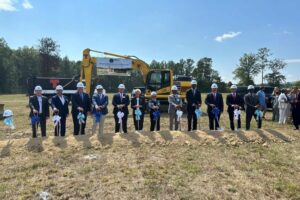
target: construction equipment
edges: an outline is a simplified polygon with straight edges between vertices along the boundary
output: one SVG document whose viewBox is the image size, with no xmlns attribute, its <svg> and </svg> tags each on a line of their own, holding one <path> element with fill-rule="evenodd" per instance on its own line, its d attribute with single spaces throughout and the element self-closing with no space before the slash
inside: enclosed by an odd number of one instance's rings
<svg viewBox="0 0 300 200">
<path fill-rule="evenodd" d="M 120 59 L 126 61 L 130 60 L 129 66 L 131 69 L 140 71 L 143 79 L 144 84 L 143 88 L 139 87 L 141 90 L 147 102 L 151 97 L 151 92 L 155 90 L 157 94 L 157 98 L 162 104 L 167 103 L 169 94 L 170 95 L 172 86 L 176 84 L 179 89 L 179 93 L 184 102 L 185 94 L 186 90 L 191 87 L 190 81 L 191 77 L 188 82 L 186 79 L 182 81 L 179 79 L 178 81 L 174 80 L 173 71 L 168 69 L 159 69 L 151 70 L 148 64 L 142 60 L 135 56 L 127 56 L 111 53 L 93 50 L 88 48 L 83 51 L 83 58 L 81 66 L 80 80 L 85 82 L 86 88 L 86 92 L 90 94 L 93 92 L 92 85 L 92 77 L 94 77 L 94 68 L 102 68 L 99 63 L 102 57 L 92 57 L 90 54 L 91 52 L 98 53 L 111 57 L 111 59 L 115 58 Z M 113 59 L 108 61 L 113 62 Z M 122 62 L 118 61 L 121 63 L 125 63 L 127 62 Z M 101 73 L 97 75 L 102 75 Z M 183 78 L 181 75 L 181 79 Z"/>
</svg>

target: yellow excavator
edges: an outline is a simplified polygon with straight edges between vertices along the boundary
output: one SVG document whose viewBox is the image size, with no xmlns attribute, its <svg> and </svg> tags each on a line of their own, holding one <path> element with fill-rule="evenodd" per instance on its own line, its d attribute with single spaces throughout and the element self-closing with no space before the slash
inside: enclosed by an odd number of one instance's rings
<svg viewBox="0 0 300 200">
<path fill-rule="evenodd" d="M 173 71 L 168 69 L 157 69 L 151 70 L 148 64 L 142 60 L 135 56 L 127 56 L 111 53 L 93 50 L 88 48 L 83 50 L 83 57 L 81 66 L 80 79 L 82 82 L 84 79 L 86 86 L 86 92 L 90 94 L 93 91 L 92 86 L 92 82 L 93 70 L 96 65 L 97 61 L 97 57 L 93 57 L 89 54 L 92 52 L 97 53 L 116 58 L 127 59 L 131 60 L 131 69 L 135 70 L 139 70 L 143 78 L 144 86 L 144 94 L 146 101 L 150 99 L 152 95 L 150 95 L 152 91 L 156 91 L 157 95 L 157 99 L 162 102 L 160 103 L 167 102 L 169 96 L 171 92 L 171 88 L 173 85 L 177 85 L 179 93 L 183 100 L 184 100 L 186 90 L 190 88 L 191 86 L 190 82 L 191 78 L 178 79 L 178 81 L 174 80 Z"/>
</svg>

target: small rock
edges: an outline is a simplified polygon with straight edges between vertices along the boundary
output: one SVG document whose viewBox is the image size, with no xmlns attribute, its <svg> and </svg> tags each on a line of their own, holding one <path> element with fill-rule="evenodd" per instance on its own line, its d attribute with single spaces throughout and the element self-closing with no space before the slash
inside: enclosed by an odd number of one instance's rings
<svg viewBox="0 0 300 200">
<path fill-rule="evenodd" d="M 45 191 L 41 191 L 43 192 L 39 192 L 37 195 L 37 196 L 39 199 L 40 200 L 48 200 L 50 197 L 49 193 Z"/>
<path fill-rule="evenodd" d="M 268 143 L 266 143 L 266 142 L 261 145 L 264 147 L 268 147 L 269 146 Z"/>
<path fill-rule="evenodd" d="M 83 157 L 85 160 L 96 160 L 97 158 L 97 156 L 95 155 L 87 155 Z"/>
</svg>

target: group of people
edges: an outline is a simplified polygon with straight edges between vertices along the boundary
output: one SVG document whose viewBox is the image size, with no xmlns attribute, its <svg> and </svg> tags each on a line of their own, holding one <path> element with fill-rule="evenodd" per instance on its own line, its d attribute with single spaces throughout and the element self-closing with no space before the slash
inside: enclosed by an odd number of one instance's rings
<svg viewBox="0 0 300 200">
<path fill-rule="evenodd" d="M 275 87 L 272 95 L 272 99 L 273 113 L 272 120 L 279 123 L 280 124 L 286 124 L 288 119 L 291 117 L 293 123 L 295 127 L 295 129 L 299 130 L 300 120 L 300 92 L 298 88 L 299 87 L 293 87 L 291 90 L 287 89 L 281 89 L 277 87 Z"/>
<path fill-rule="evenodd" d="M 115 124 L 115 132 L 127 134 L 127 124 L 129 111 L 128 107 L 131 106 L 135 130 L 140 131 L 144 129 L 144 119 L 145 111 L 148 110 L 150 114 L 150 131 L 160 130 L 160 102 L 157 98 L 156 92 L 151 92 L 151 99 L 146 102 L 139 89 L 134 90 L 134 97 L 130 100 L 129 96 L 125 93 L 125 85 L 121 83 L 118 87 L 118 93 L 114 94 L 112 101 Z M 94 133 L 98 130 L 98 134 L 103 134 L 106 115 L 108 114 L 108 109 L 109 99 L 101 85 L 97 85 L 95 92 L 91 99 L 88 94 L 84 92 L 84 84 L 80 81 L 77 85 L 77 92 L 73 94 L 71 100 L 72 104 L 72 108 L 71 112 L 73 121 L 74 135 L 84 135 L 88 113 L 92 112 L 93 120 L 92 132 Z M 231 93 L 227 95 L 226 100 L 227 110 L 230 122 L 230 127 L 232 131 L 241 129 L 241 109 L 245 106 L 246 120 L 246 130 L 249 130 L 253 116 L 257 122 L 257 128 L 262 128 L 262 120 L 266 106 L 264 88 L 262 87 L 256 94 L 253 85 L 248 85 L 248 93 L 243 97 L 237 93 L 237 85 L 231 85 Z M 42 95 L 42 90 L 41 86 L 35 86 L 35 95 L 30 97 L 29 104 L 33 137 L 37 137 L 37 129 L 40 125 L 42 136 L 46 136 L 46 121 L 50 115 L 48 99 Z M 53 119 L 55 127 L 55 136 L 65 136 L 66 132 L 66 119 L 69 114 L 69 105 L 70 101 L 63 93 L 63 87 L 59 84 L 56 88 L 56 95 L 51 98 L 51 107 L 53 111 Z M 205 101 L 209 122 L 209 130 L 220 130 L 220 117 L 224 110 L 224 103 L 222 94 L 218 92 L 218 85 L 213 83 L 211 87 L 211 92 L 206 96 Z M 192 80 L 190 89 L 186 91 L 187 111 L 188 131 L 197 130 L 197 125 L 202 114 L 201 106 L 202 104 L 201 94 L 197 86 L 197 82 Z M 273 108 L 274 118 L 278 119 L 279 123 L 284 123 L 286 119 L 282 114 L 286 108 L 283 104 L 289 102 L 292 106 L 295 129 L 299 129 L 300 97 L 298 89 L 295 89 L 290 98 L 283 90 L 279 95 L 277 88 L 273 94 L 278 98 L 273 102 L 278 102 L 279 115 L 277 116 Z M 172 91 L 168 98 L 169 108 L 168 106 L 169 126 L 169 130 L 181 130 L 180 122 L 183 114 L 183 106 L 182 97 L 179 95 L 177 86 L 173 85 L 171 89 Z M 237 127 L 235 125 L 236 121 Z"/>
</svg>

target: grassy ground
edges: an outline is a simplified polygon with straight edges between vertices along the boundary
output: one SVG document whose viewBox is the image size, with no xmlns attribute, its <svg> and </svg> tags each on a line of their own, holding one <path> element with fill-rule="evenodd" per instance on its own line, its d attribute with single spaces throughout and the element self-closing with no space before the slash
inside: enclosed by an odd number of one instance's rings
<svg viewBox="0 0 300 200">
<path fill-rule="evenodd" d="M 134 133 L 132 117 L 129 118 L 129 134 L 124 136 L 114 134 L 114 124 L 111 111 L 106 120 L 105 134 L 101 136 L 91 134 L 91 116 L 87 123 L 87 136 L 72 137 L 72 118 L 68 118 L 67 137 L 63 139 L 53 137 L 53 126 L 51 121 L 48 122 L 48 137 L 44 139 L 30 139 L 31 133 L 28 116 L 27 99 L 24 95 L 1 95 L 0 102 L 14 111 L 17 129 L 10 134 L 1 122 L 0 131 L 0 199 L 39 199 L 42 191 L 48 192 L 50 199 L 217 199 L 300 199 L 300 132 L 293 131 L 291 125 L 279 125 L 270 121 L 271 113 L 267 113 L 267 120 L 263 121 L 263 130 L 256 130 L 254 121 L 252 125 L 253 131 L 228 132 L 229 126 L 227 112 L 222 115 L 221 124 L 227 131 L 220 132 L 208 131 L 208 117 L 203 117 L 200 124 L 201 130 L 190 133 L 186 132 L 187 126 L 185 117 L 182 123 L 182 132 L 168 131 L 168 120 L 166 115 L 162 115 L 162 131 L 153 133 L 149 132 L 149 115 L 145 119 L 145 131 L 140 134 Z M 243 113 L 241 126 L 245 126 Z"/>
</svg>

